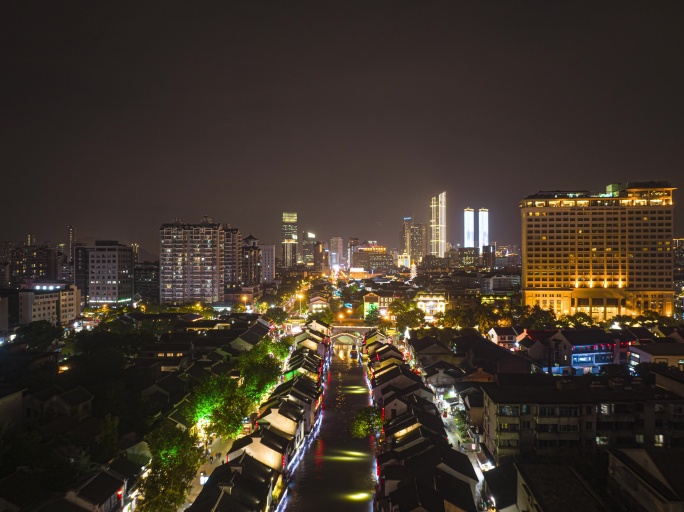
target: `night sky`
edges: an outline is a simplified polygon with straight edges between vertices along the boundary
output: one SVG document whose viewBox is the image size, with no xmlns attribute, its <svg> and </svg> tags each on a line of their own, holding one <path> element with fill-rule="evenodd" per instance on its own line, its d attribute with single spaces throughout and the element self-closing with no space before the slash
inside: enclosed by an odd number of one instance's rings
<svg viewBox="0 0 684 512">
<path fill-rule="evenodd" d="M 21 240 L 31 231 L 40 240 L 65 241 L 68 224 L 76 224 L 80 237 L 137 241 L 150 253 L 158 253 L 158 227 L 176 217 L 195 222 L 204 214 L 269 243 L 280 243 L 281 211 L 298 211 L 300 229 L 315 232 L 319 239 L 354 236 L 396 247 L 402 217 L 409 215 L 428 222 L 430 196 L 447 191 L 448 241 L 462 244 L 462 208 L 489 207 L 491 241 L 519 242 L 518 200 L 541 189 L 585 189 L 602 192 L 610 182 L 665 180 L 684 188 L 684 2 L 427 1 L 297 2 L 271 2 L 47 2 L 3 1 L 0 5 L 1 120 L 0 240 Z M 677 207 L 675 233 L 684 236 L 684 206 Z M 684 203 L 681 189 L 674 201 Z"/>
</svg>

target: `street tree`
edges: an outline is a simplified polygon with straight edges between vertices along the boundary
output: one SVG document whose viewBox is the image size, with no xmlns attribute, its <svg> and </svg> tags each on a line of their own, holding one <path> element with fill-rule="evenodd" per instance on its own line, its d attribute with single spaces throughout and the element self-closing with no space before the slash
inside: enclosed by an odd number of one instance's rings
<svg viewBox="0 0 684 512">
<path fill-rule="evenodd" d="M 282 325 L 287 319 L 287 314 L 282 308 L 278 307 L 271 307 L 266 312 L 266 316 L 273 321 L 276 325 Z"/>
<path fill-rule="evenodd" d="M 308 321 L 317 320 L 323 322 L 327 324 L 331 324 L 334 320 L 334 316 L 332 312 L 329 308 L 323 310 L 316 313 L 312 313 L 308 315 Z"/>
<path fill-rule="evenodd" d="M 151 454 L 150 471 L 148 475 L 141 484 L 141 498 L 137 509 L 141 512 L 165 512 L 178 510 L 184 503 L 191 486 L 192 481 L 196 474 L 202 460 L 202 450 L 197 447 L 199 441 L 195 435 L 181 429 L 168 422 L 164 422 L 145 437 Z"/>
<path fill-rule="evenodd" d="M 203 380 L 195 389 L 185 412 L 187 418 L 194 424 L 204 421 L 207 430 L 214 432 L 221 436 L 235 439 L 242 429 L 242 420 L 249 415 L 252 405 L 244 392 L 238 385 L 237 381 L 228 374 L 219 375 L 211 375 Z"/>
<path fill-rule="evenodd" d="M 376 435 L 382 431 L 383 423 L 381 411 L 378 408 L 370 406 L 371 407 L 365 407 L 357 411 L 352 421 L 352 436 L 355 438 L 365 438 L 371 435 Z"/>
<path fill-rule="evenodd" d="M 19 328 L 17 332 L 17 341 L 22 342 L 27 342 L 29 349 L 36 350 L 47 350 L 53 342 L 57 340 L 62 336 L 63 332 L 61 328 L 57 327 L 47 320 L 43 320 L 33 322 Z"/>
<path fill-rule="evenodd" d="M 241 388 L 243 392 L 254 406 L 259 403 L 264 393 L 268 391 L 277 382 L 282 370 L 282 360 L 275 356 L 268 341 L 262 340 L 252 350 L 241 353 L 238 359 L 238 366 L 242 380 Z"/>
</svg>

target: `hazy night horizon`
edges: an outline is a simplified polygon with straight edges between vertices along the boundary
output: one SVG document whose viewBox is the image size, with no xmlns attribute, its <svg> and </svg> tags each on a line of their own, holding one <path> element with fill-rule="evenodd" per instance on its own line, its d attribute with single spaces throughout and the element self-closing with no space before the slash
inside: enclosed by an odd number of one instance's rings
<svg viewBox="0 0 684 512">
<path fill-rule="evenodd" d="M 684 72 L 679 63 L 684 43 L 682 2 L 599 4 L 489 3 L 485 4 L 380 2 L 224 4 L 198 7 L 174 2 L 161 4 L 5 2 L 0 8 L 2 81 L 3 161 L 0 240 L 20 241 L 33 232 L 39 241 L 64 242 L 68 225 L 76 225 L 79 238 L 138 242 L 147 253 L 159 253 L 159 226 L 177 217 L 196 223 L 204 214 L 269 244 L 280 244 L 282 211 L 299 212 L 299 230 L 311 231 L 324 241 L 336 236 L 375 240 L 391 249 L 397 246 L 403 216 L 428 223 L 430 197 L 447 191 L 447 243 L 463 242 L 463 208 L 489 209 L 490 241 L 503 244 L 520 242 L 519 200 L 540 190 L 587 190 L 601 193 L 609 183 L 661 180 L 682 188 L 684 98 L 681 94 Z M 684 209 L 675 209 L 675 235 L 683 235 Z"/>
</svg>

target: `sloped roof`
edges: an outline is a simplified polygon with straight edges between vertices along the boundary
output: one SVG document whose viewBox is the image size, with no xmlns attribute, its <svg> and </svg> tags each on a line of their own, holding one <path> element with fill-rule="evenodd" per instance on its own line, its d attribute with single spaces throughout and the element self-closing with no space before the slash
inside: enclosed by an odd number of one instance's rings
<svg viewBox="0 0 684 512">
<path fill-rule="evenodd" d="M 100 470 L 77 488 L 76 492 L 79 497 L 85 499 L 91 503 L 101 505 L 112 496 L 116 494 L 119 489 L 123 487 L 124 481 L 105 470 Z"/>
<path fill-rule="evenodd" d="M 584 480 L 570 467 L 566 465 L 546 464 L 522 464 L 516 463 L 515 465 L 540 505 L 543 512 L 567 512 L 569 502 L 573 504 L 573 508 L 587 512 L 603 512 L 607 510 L 591 491 Z"/>
<path fill-rule="evenodd" d="M 494 327 L 492 328 L 497 336 L 503 336 L 501 335 L 512 336 L 517 336 L 518 333 L 517 333 L 513 327 Z"/>
<path fill-rule="evenodd" d="M 444 500 L 456 506 L 460 509 L 466 512 L 477 512 L 477 508 L 474 501 L 471 488 L 469 484 L 445 472 L 438 468 L 434 469 L 434 481 L 436 489 L 442 496 Z M 501 507 L 497 500 L 497 507 Z"/>
<path fill-rule="evenodd" d="M 437 353 L 452 353 L 451 349 L 435 338 L 430 336 L 425 337 L 420 339 L 415 339 L 413 338 L 409 340 L 409 344 L 413 347 L 415 351 L 419 354 L 423 352 Z"/>
<path fill-rule="evenodd" d="M 59 398 L 63 400 L 68 404 L 73 407 L 79 405 L 88 401 L 93 400 L 94 396 L 84 388 L 80 386 L 59 395 Z"/>
<path fill-rule="evenodd" d="M 398 507 L 399 512 L 411 512 L 419 508 L 433 512 L 444 512 L 444 506 L 443 500 L 439 492 L 420 482 L 414 480 L 397 488 L 396 490 L 389 494 L 389 498 L 393 507 Z"/>
<path fill-rule="evenodd" d="M 599 344 L 607 344 L 615 342 L 614 337 L 601 329 L 570 329 L 568 330 L 561 330 L 556 334 L 565 338 L 572 346 L 581 346 Z"/>
<path fill-rule="evenodd" d="M 513 463 L 505 463 L 490 470 L 482 473 L 488 488 L 495 500 L 497 506 L 503 509 L 517 503 L 517 470 Z"/>
</svg>

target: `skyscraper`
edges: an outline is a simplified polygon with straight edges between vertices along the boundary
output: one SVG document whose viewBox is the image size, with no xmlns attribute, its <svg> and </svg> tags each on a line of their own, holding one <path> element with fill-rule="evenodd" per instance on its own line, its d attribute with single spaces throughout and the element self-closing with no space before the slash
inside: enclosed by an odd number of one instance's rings
<svg viewBox="0 0 684 512">
<path fill-rule="evenodd" d="M 427 253 L 427 241 L 425 225 L 416 223 L 412 217 L 404 217 L 400 234 L 399 254 L 409 254 L 410 263 L 419 263 Z"/>
<path fill-rule="evenodd" d="M 261 251 L 261 279 L 263 284 L 271 284 L 275 279 L 275 255 L 276 253 L 274 244 L 258 244 Z"/>
<path fill-rule="evenodd" d="M 330 263 L 331 267 L 337 266 L 342 267 L 346 261 L 344 247 L 344 242 L 342 237 L 332 237 L 330 241 Z"/>
<path fill-rule="evenodd" d="M 74 225 L 68 225 L 68 236 L 67 251 L 68 263 L 72 263 L 74 256 L 74 249 L 76 241 L 76 229 Z"/>
<path fill-rule="evenodd" d="M 409 252 L 411 263 L 415 264 L 421 262 L 423 258 L 427 255 L 427 232 L 425 224 L 418 224 L 414 223 L 411 227 L 410 236 L 410 252 Z"/>
<path fill-rule="evenodd" d="M 489 239 L 488 216 L 488 209 L 484 208 L 479 208 L 478 229 L 478 233 L 479 251 L 482 256 L 484 247 L 489 245 Z"/>
<path fill-rule="evenodd" d="M 199 223 L 194 224 L 186 223 L 180 218 L 171 223 L 163 224 L 160 229 L 160 303 L 165 304 L 180 304 L 199 301 L 207 303 L 223 301 L 225 272 L 224 247 L 226 238 L 225 227 L 205 216 Z"/>
<path fill-rule="evenodd" d="M 355 251 L 355 249 L 359 244 L 359 238 L 355 237 L 350 237 L 348 238 L 347 249 L 347 263 L 350 268 L 351 268 L 352 264 L 352 256 Z"/>
<path fill-rule="evenodd" d="M 446 246 L 446 192 L 442 192 L 437 196 L 432 196 L 430 203 L 430 254 L 439 257 L 444 257 Z"/>
<path fill-rule="evenodd" d="M 131 247 L 120 244 L 116 241 L 96 241 L 94 247 L 88 247 L 88 304 L 92 306 L 100 306 L 104 304 L 130 304 L 133 300 L 133 255 Z"/>
<path fill-rule="evenodd" d="M 523 199 L 520 204 L 522 220 L 522 287 L 524 304 L 531 306 L 538 305 L 544 309 L 552 309 L 561 314 L 587 313 L 597 320 L 608 320 L 617 315 L 637 315 L 648 309 L 665 316 L 672 316 L 674 307 L 672 238 L 673 232 L 673 187 L 665 181 L 607 185 L 606 193 L 594 194 L 584 191 L 542 191 Z"/>
<path fill-rule="evenodd" d="M 302 263 L 308 266 L 314 266 L 314 258 L 316 239 L 316 235 L 310 232 L 304 231 L 302 234 L 302 242 L 301 246 L 302 256 Z"/>
<path fill-rule="evenodd" d="M 296 265 L 297 249 L 297 239 L 298 235 L 297 222 L 297 212 L 283 212 L 282 217 L 282 264 L 283 268 L 290 268 Z"/>
<path fill-rule="evenodd" d="M 464 208 L 464 248 L 471 248 L 475 247 L 475 239 L 474 216 L 474 210 L 471 208 Z"/>
<path fill-rule="evenodd" d="M 261 250 L 258 244 L 258 239 L 251 235 L 245 238 L 242 247 L 242 284 L 248 286 L 252 286 L 261 284 Z"/>
<path fill-rule="evenodd" d="M 410 254 L 411 240 L 411 228 L 413 225 L 413 217 L 404 217 L 401 228 L 399 238 L 399 254 Z"/>
<path fill-rule="evenodd" d="M 243 280 L 242 275 L 243 268 L 242 257 L 243 239 L 239 228 L 230 227 L 229 225 L 224 225 L 223 229 L 225 237 L 222 248 L 223 252 L 224 272 L 224 284 L 229 287 L 234 287 L 240 285 Z"/>
<path fill-rule="evenodd" d="M 135 243 L 131 243 L 130 248 L 131 246 L 133 257 L 133 263 L 134 265 L 138 263 L 139 262 L 139 258 L 140 246 L 139 244 L 134 242 Z"/>
</svg>

